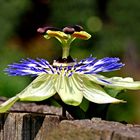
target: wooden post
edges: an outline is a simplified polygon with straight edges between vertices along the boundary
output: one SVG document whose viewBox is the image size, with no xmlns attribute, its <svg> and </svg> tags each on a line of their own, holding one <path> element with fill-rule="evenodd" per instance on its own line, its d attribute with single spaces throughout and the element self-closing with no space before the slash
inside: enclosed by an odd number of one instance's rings
<svg viewBox="0 0 140 140">
<path fill-rule="evenodd" d="M 54 129 L 54 127 L 56 127 L 60 121 L 58 116 L 49 115 L 41 114 L 37 114 L 31 113 L 33 114 L 27 113 L 10 113 L 8 114 L 1 114 L 0 117 L 0 140 L 46 140 L 48 133 Z"/>
<path fill-rule="evenodd" d="M 59 115 L 52 115 L 32 113 L 2 113 L 4 114 L 0 114 L 0 140 L 140 140 L 140 125 L 134 125 L 128 124 L 126 125 L 116 122 L 105 121 L 100 119 L 94 118 L 91 120 L 61 120 Z"/>
</svg>

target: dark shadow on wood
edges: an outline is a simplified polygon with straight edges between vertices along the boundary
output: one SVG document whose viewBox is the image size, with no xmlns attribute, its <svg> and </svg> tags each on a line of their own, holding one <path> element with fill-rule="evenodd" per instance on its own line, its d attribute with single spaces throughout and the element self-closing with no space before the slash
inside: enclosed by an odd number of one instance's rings
<svg viewBox="0 0 140 140">
<path fill-rule="evenodd" d="M 4 127 L 5 121 L 8 115 L 8 113 L 0 113 L 0 136 L 1 138 L 2 132 L 4 129 Z"/>
<path fill-rule="evenodd" d="M 40 116 L 33 114 L 26 114 L 28 115 L 24 115 L 23 118 L 22 134 L 22 140 L 28 140 L 30 137 L 30 140 L 34 140 L 36 137 L 36 136 L 38 133 L 44 121 L 45 117 L 45 115 L 38 115 Z"/>
</svg>

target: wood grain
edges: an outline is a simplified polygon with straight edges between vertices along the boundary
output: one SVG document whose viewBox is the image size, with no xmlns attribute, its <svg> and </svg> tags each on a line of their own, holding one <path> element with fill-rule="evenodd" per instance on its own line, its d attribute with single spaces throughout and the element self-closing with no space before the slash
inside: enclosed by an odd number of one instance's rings
<svg viewBox="0 0 140 140">
<path fill-rule="evenodd" d="M 0 140 L 140 140 L 140 125 L 136 125 L 128 124 L 126 125 L 116 122 L 105 121 L 100 119 L 94 118 L 91 120 L 61 120 L 60 116 L 56 115 L 41 114 L 33 113 L 2 113 L 4 114 L 0 114 Z"/>
</svg>

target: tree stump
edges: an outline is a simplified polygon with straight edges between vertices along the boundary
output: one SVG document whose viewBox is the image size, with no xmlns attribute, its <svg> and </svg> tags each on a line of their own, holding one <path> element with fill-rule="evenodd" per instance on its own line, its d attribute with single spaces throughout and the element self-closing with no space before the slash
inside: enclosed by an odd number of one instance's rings
<svg viewBox="0 0 140 140">
<path fill-rule="evenodd" d="M 62 119 L 60 110 L 60 108 L 56 108 L 47 106 L 39 106 L 34 104 L 30 104 L 16 103 L 14 107 L 10 110 L 13 111 L 13 112 L 5 113 L 0 114 L 0 140 L 140 140 L 140 125 L 124 124 L 117 122 L 105 121 L 98 118 L 93 118 L 90 120 L 71 120 L 73 119 L 66 120 Z M 27 112 L 20 112 L 22 111 L 23 107 Z M 48 109 L 48 112 L 44 111 Z M 34 113 L 36 112 L 41 112 L 39 113 Z M 14 111 L 15 108 L 17 111 Z M 26 109 L 24 107 L 25 107 L 26 105 Z M 18 112 L 19 109 L 20 111 Z"/>
<path fill-rule="evenodd" d="M 91 120 L 61 120 L 60 116 L 54 115 L 39 114 L 33 113 L 3 113 L 5 114 L 0 114 L 0 140 L 140 140 L 140 125 L 133 125 L 129 124 L 125 125 L 117 122 L 113 122 L 105 121 L 100 119 L 94 118 Z"/>
</svg>

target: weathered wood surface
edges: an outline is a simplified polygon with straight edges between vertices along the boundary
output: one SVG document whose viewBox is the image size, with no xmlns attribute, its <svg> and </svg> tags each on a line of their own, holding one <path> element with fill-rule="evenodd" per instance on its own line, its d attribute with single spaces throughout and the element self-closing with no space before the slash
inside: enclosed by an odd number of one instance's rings
<svg viewBox="0 0 140 140">
<path fill-rule="evenodd" d="M 4 113 L 0 114 L 0 140 L 140 140 L 140 125 L 123 124 L 116 122 L 106 121 L 96 118 L 94 118 L 90 120 L 62 120 L 61 115 L 60 117 L 61 111 L 59 108 L 50 107 L 46 106 L 38 106 L 32 103 L 33 104 L 25 104 L 17 103 L 11 110 L 11 111 L 18 110 L 23 110 L 27 111 L 26 113 L 22 112 L 17 112 Z M 37 111 L 41 113 L 33 113 Z M 31 111 L 32 113 L 28 113 Z"/>
<path fill-rule="evenodd" d="M 140 140 L 140 125 L 125 125 L 117 122 L 113 122 L 105 121 L 98 119 L 94 118 L 91 120 L 62 120 L 61 121 L 60 116 L 55 115 L 51 115 L 30 113 L 3 113 L 5 114 L 0 114 L 0 140 Z"/>
</svg>

